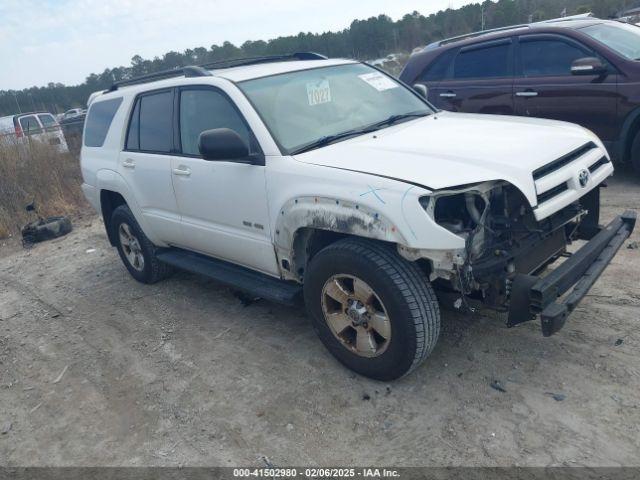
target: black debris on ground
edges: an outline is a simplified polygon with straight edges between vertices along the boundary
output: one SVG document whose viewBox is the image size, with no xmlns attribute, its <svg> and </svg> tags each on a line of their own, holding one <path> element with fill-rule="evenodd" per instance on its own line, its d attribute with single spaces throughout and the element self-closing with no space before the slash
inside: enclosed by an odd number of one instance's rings
<svg viewBox="0 0 640 480">
<path fill-rule="evenodd" d="M 362 397 L 362 400 L 365 401 L 369 401 L 371 398 L 369 394 L 368 393 L 364 393 Z"/>
<path fill-rule="evenodd" d="M 615 345 L 615 346 L 619 346 L 623 344 L 624 340 L 621 338 L 620 338 L 616 340 Z"/>
<path fill-rule="evenodd" d="M 626 247 L 631 250 L 636 250 L 640 248 L 640 244 L 637 242 L 636 241 L 629 243 L 630 244 Z"/>
<path fill-rule="evenodd" d="M 506 393 L 507 391 L 499 380 L 493 380 L 490 385 L 493 389 L 503 393 Z"/>
<path fill-rule="evenodd" d="M 566 395 L 561 393 L 546 392 L 546 394 L 552 397 L 555 401 L 560 402 L 564 401 L 566 399 Z"/>
</svg>

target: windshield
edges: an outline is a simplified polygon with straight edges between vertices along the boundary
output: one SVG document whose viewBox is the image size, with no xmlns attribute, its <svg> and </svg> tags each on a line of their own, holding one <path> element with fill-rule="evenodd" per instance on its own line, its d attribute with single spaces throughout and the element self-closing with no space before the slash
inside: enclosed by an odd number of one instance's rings
<svg viewBox="0 0 640 480">
<path fill-rule="evenodd" d="M 606 24 L 598 24 L 583 28 L 581 31 L 627 58 L 634 60 L 640 60 L 640 28 L 636 26 L 621 23 L 616 25 Z"/>
<path fill-rule="evenodd" d="M 241 82 L 239 86 L 253 104 L 282 150 L 290 155 L 348 137 L 350 132 L 354 135 L 386 126 L 379 123 L 386 121 L 388 125 L 434 112 L 428 104 L 411 91 L 390 77 L 364 64 L 347 64 L 282 74 Z"/>
</svg>

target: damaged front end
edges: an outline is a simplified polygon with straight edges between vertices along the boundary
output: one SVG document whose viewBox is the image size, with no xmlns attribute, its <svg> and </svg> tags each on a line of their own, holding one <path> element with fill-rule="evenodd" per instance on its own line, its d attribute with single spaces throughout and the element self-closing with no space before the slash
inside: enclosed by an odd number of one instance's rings
<svg viewBox="0 0 640 480">
<path fill-rule="evenodd" d="M 512 326 L 531 320 L 544 311 L 581 278 L 606 247 L 612 249 L 610 237 L 604 238 L 599 227 L 599 188 L 595 188 L 580 199 L 542 220 L 536 220 L 534 210 L 521 192 L 515 187 L 505 182 L 488 182 L 434 193 L 425 207 L 429 215 L 441 226 L 465 239 L 466 246 L 462 261 L 457 262 L 448 278 L 439 274 L 436 283 L 447 293 L 446 298 L 456 298 L 455 307 L 467 305 L 476 300 L 488 307 L 509 312 L 508 326 Z M 584 248 L 591 246 L 592 254 L 572 271 L 570 278 L 565 276 L 560 282 L 568 288 L 554 290 L 555 296 L 547 287 L 544 300 L 535 301 L 535 290 L 542 281 L 541 275 L 548 266 L 562 257 L 570 257 L 567 248 L 575 240 L 591 240 Z M 554 320 L 555 324 L 545 329 L 545 314 L 542 315 L 544 334 L 549 335 L 560 329 L 572 306 L 561 320 Z M 626 237 L 632 232 L 635 217 L 631 212 L 618 218 L 630 217 L 624 222 Z M 611 260 L 612 254 L 598 275 Z M 598 239 L 598 249 L 593 245 Z"/>
</svg>

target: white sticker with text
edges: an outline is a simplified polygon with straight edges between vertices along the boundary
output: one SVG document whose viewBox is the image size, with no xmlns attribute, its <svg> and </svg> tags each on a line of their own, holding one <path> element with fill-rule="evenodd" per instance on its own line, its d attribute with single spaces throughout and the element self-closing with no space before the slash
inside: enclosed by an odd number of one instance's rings
<svg viewBox="0 0 640 480">
<path fill-rule="evenodd" d="M 383 91 L 391 89 L 399 87 L 397 86 L 399 85 L 386 76 L 378 72 L 369 73 L 360 75 L 358 77 L 379 91 Z"/>
<path fill-rule="evenodd" d="M 313 106 L 331 102 L 331 92 L 329 83 L 330 82 L 326 79 L 315 82 L 307 83 L 307 88 L 308 102 L 310 106 Z"/>
</svg>

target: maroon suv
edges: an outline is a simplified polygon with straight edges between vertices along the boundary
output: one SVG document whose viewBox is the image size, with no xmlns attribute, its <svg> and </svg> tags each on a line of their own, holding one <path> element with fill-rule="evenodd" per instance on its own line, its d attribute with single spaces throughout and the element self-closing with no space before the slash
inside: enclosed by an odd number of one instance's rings
<svg viewBox="0 0 640 480">
<path fill-rule="evenodd" d="M 400 78 L 420 91 L 438 108 L 451 111 L 540 117 L 577 123 L 591 130 L 601 138 L 613 158 L 623 162 L 630 162 L 640 172 L 640 28 L 634 25 L 585 17 L 574 17 L 477 33 L 438 42 L 411 57 Z"/>
</svg>

